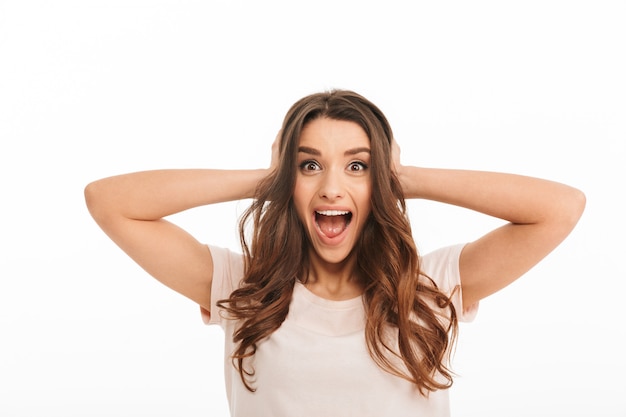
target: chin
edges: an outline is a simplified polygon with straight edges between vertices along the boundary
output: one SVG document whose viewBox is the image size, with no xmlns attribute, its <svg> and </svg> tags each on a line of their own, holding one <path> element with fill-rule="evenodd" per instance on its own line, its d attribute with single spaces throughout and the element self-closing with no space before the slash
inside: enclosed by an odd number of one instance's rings
<svg viewBox="0 0 626 417">
<path fill-rule="evenodd" d="M 343 248 L 317 248 L 313 247 L 314 256 L 320 260 L 324 262 L 329 264 L 336 265 L 344 263 L 348 261 L 352 256 L 354 252 L 354 244 L 349 249 Z"/>
</svg>

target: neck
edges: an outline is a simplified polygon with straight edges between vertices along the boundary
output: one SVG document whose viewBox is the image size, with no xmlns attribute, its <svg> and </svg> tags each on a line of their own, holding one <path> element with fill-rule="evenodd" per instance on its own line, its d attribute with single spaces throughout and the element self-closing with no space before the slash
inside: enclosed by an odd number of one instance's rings
<svg viewBox="0 0 626 417">
<path fill-rule="evenodd" d="M 355 270 L 355 257 L 351 255 L 345 260 L 339 263 L 329 263 L 312 254 L 306 278 L 304 281 L 305 286 L 312 292 L 320 297 L 332 300 L 343 300 L 353 298 L 362 294 L 362 288 Z"/>
</svg>

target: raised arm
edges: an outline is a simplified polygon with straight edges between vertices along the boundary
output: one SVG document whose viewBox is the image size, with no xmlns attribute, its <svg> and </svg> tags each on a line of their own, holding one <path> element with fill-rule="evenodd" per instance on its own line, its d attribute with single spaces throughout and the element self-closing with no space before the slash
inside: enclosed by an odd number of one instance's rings
<svg viewBox="0 0 626 417">
<path fill-rule="evenodd" d="M 406 198 L 422 198 L 463 207 L 508 221 L 505 225 L 494 230 L 466 245 L 461 255 L 460 270 L 464 305 L 470 305 L 505 287 L 529 270 L 561 243 L 575 226 L 583 212 L 585 204 L 585 197 L 582 191 L 560 183 L 531 177 L 502 173 L 413 167 L 400 165 L 396 158 L 396 167 Z"/>
<path fill-rule="evenodd" d="M 164 284 L 194 301 L 206 310 L 210 310 L 210 294 L 213 266 L 210 251 L 187 232 L 162 218 L 194 207 L 252 197 L 258 182 L 267 175 L 268 170 L 219 170 L 197 169 L 193 170 L 161 170 L 140 172 L 105 178 L 91 183 L 85 187 L 85 198 L 90 213 L 101 228 L 117 245 L 150 274 Z"/>
</svg>

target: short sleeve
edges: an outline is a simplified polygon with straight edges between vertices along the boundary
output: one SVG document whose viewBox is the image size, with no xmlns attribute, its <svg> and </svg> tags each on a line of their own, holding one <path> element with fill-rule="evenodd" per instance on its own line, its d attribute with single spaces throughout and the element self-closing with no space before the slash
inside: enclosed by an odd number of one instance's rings
<svg viewBox="0 0 626 417">
<path fill-rule="evenodd" d="M 462 322 L 469 322 L 473 320 L 477 314 L 479 303 L 468 306 L 464 306 L 462 302 L 462 292 L 459 265 L 460 255 L 465 245 L 463 243 L 438 249 L 423 256 L 421 260 L 421 267 L 423 272 L 435 281 L 441 291 L 448 295 L 452 294 L 452 301 L 458 316 L 458 320 Z"/>
<path fill-rule="evenodd" d="M 203 321 L 207 324 L 222 324 L 222 319 L 217 302 L 220 300 L 228 298 L 233 291 L 238 287 L 240 282 L 243 277 L 243 259 L 242 255 L 225 248 L 214 246 L 209 246 L 213 262 L 213 274 L 211 288 L 211 306 L 210 317 L 206 310 L 201 308 L 201 313 Z"/>
</svg>

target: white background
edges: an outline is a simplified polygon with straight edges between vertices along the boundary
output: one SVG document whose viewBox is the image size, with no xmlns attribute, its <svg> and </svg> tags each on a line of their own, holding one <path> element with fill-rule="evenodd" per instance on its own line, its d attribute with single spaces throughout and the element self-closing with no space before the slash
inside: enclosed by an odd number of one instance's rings
<svg viewBox="0 0 626 417">
<path fill-rule="evenodd" d="M 624 307 L 624 180 L 626 157 L 626 7 L 623 1 L 442 1 L 438 2 L 278 1 L 0 0 L 0 416 L 226 416 L 227 410 L 222 379 L 222 332 L 202 325 L 197 306 L 152 279 L 123 254 L 97 227 L 84 208 L 83 187 L 96 178 L 142 169 L 200 167 L 235 168 L 267 166 L 272 141 L 290 104 L 306 94 L 334 87 L 353 89 L 378 104 L 390 119 L 406 164 L 506 171 L 549 178 L 581 188 L 588 197 L 587 209 L 577 228 L 559 248 L 516 283 L 484 301 L 475 323 L 462 325 L 454 369 L 460 374 L 451 393 L 454 416 L 626 416 Z M 421 201 L 409 204 L 414 230 L 421 251 L 476 238 L 501 222 L 460 209 Z M 174 219 L 203 241 L 238 249 L 236 222 L 246 202 L 205 208 L 178 215 Z"/>
</svg>

